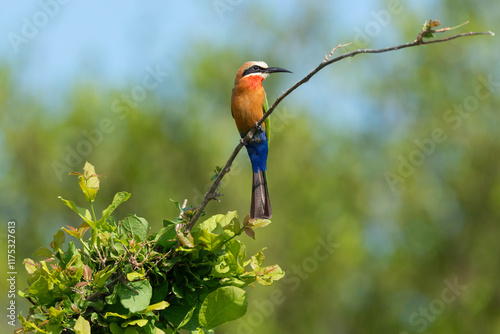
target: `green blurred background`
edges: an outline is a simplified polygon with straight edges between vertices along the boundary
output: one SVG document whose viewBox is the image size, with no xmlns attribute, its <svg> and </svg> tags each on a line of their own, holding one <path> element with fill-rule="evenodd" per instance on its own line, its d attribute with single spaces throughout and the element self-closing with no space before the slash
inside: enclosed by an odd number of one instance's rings
<svg viewBox="0 0 500 334">
<path fill-rule="evenodd" d="M 258 286 L 249 289 L 249 311 L 243 319 L 221 326 L 217 333 L 500 333 L 500 241 L 500 141 L 498 137 L 500 97 L 500 44 L 497 37 L 479 36 L 379 55 L 359 55 L 326 68 L 284 100 L 273 115 L 273 136 L 270 149 L 268 178 L 273 208 L 273 224 L 246 241 L 250 254 L 266 246 L 267 264 L 279 263 L 287 273 L 286 278 L 269 288 Z M 125 3 L 114 1 L 81 3 L 47 0 L 29 4 L 6 4 L 1 14 L 0 75 L 0 189 L 1 253 L 6 254 L 7 220 L 16 221 L 17 290 L 25 288 L 22 260 L 50 242 L 54 233 L 63 225 L 79 226 L 80 220 L 56 198 L 60 195 L 84 206 L 84 198 L 69 170 L 81 171 L 86 159 L 96 166 L 97 173 L 104 174 L 96 205 L 98 212 L 107 206 L 116 191 L 130 191 L 133 197 L 117 211 L 116 219 L 132 212 L 147 219 L 156 230 L 164 219 L 179 215 L 171 199 L 197 206 L 209 185 L 214 166 L 223 164 L 239 141 L 228 103 L 236 69 L 246 60 L 265 60 L 269 65 L 291 69 L 295 74 L 276 74 L 264 82 L 270 102 L 310 71 L 339 43 L 355 42 L 335 55 L 362 47 L 385 47 L 414 40 L 424 21 L 435 17 L 445 26 L 455 26 L 470 19 L 470 24 L 455 32 L 500 30 L 498 1 L 343 1 L 335 3 L 294 1 L 284 2 L 217 0 L 204 3 L 172 2 Z M 242 151 L 222 186 L 222 203 L 209 203 L 208 215 L 236 209 L 243 218 L 249 210 L 251 170 L 246 153 Z M 4 313 L 9 301 L 6 277 L 0 281 L 0 301 Z M 17 296 L 17 311 L 26 314 L 28 305 Z M 1 333 L 13 330 L 3 315 L 0 325 Z M 6 258 L 0 261 L 2 276 L 8 272 Z"/>
</svg>

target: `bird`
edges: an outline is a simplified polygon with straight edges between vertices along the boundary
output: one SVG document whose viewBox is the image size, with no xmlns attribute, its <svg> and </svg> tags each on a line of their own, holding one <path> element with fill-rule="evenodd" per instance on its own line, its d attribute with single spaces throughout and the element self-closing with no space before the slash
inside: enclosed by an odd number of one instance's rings
<svg viewBox="0 0 500 334">
<path fill-rule="evenodd" d="M 267 163 L 268 149 L 270 137 L 270 121 L 269 116 L 260 127 L 258 122 L 268 110 L 268 104 L 265 91 L 262 84 L 263 80 L 267 78 L 271 73 L 283 72 L 292 73 L 291 71 L 277 67 L 270 67 L 263 61 L 247 61 L 237 71 L 231 96 L 231 112 L 234 119 L 241 138 L 244 138 L 253 127 L 257 126 L 258 130 L 252 138 L 245 143 L 246 148 L 251 162 L 253 172 L 252 183 L 252 192 L 250 214 L 250 219 L 271 219 L 272 213 L 267 183 Z"/>
</svg>

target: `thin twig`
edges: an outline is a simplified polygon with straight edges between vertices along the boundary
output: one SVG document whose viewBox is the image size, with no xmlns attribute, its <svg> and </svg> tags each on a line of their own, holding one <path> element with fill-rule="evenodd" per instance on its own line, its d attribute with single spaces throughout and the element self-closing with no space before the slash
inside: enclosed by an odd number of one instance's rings
<svg viewBox="0 0 500 334">
<path fill-rule="evenodd" d="M 352 42 L 345 44 L 339 44 L 335 47 L 332 50 L 329 54 L 325 56 L 324 61 L 325 62 L 327 62 L 333 55 L 337 49 L 347 46 L 352 44 Z"/>
<path fill-rule="evenodd" d="M 186 199 L 185 199 L 181 207 L 181 212 L 180 210 L 179 218 L 183 218 L 184 209 L 188 206 L 187 205 L 188 200 Z"/>
<path fill-rule="evenodd" d="M 234 150 L 225 165 L 220 172 L 210 188 L 207 192 L 202 202 L 194 215 L 187 224 L 184 230 L 185 233 L 190 232 L 194 225 L 201 215 L 210 200 L 214 199 L 218 187 L 222 179 L 230 170 L 232 164 L 239 152 L 247 141 L 257 132 L 257 125 L 261 125 L 272 113 L 280 102 L 298 87 L 307 82 L 317 73 L 322 69 L 327 66 L 346 58 L 355 56 L 359 54 L 380 53 L 399 50 L 405 48 L 430 44 L 445 42 L 462 37 L 481 35 L 489 35 L 494 36 L 493 32 L 489 31 L 487 32 L 473 32 L 463 33 L 444 38 L 432 40 L 424 41 L 418 38 L 412 42 L 391 47 L 379 49 L 360 49 L 329 59 L 336 49 L 345 45 L 340 44 L 331 51 L 319 65 L 303 78 L 279 96 L 260 120 L 247 134 L 239 143 Z M 435 32 L 442 32 L 440 31 L 432 31 Z M 443 29 L 441 31 L 447 31 Z"/>
</svg>

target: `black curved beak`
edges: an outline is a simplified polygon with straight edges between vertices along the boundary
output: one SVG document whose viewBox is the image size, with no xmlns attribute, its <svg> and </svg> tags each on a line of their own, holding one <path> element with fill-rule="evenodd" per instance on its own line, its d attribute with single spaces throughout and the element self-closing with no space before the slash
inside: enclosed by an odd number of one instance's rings
<svg viewBox="0 0 500 334">
<path fill-rule="evenodd" d="M 293 73 L 290 71 L 282 68 L 276 67 L 270 67 L 266 69 L 266 72 L 269 73 L 275 73 L 280 72 Z"/>
</svg>

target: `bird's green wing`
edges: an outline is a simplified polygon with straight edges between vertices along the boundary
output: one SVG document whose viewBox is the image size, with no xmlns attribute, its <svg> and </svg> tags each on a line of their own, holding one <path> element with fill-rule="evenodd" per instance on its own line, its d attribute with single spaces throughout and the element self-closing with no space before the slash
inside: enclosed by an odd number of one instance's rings
<svg viewBox="0 0 500 334">
<path fill-rule="evenodd" d="M 269 116 L 264 122 L 265 126 L 266 137 L 268 138 L 268 142 L 270 141 L 271 127 L 271 121 Z M 264 102 L 263 108 L 263 112 L 264 114 L 266 113 L 268 109 L 268 104 L 267 97 L 266 95 Z"/>
</svg>

